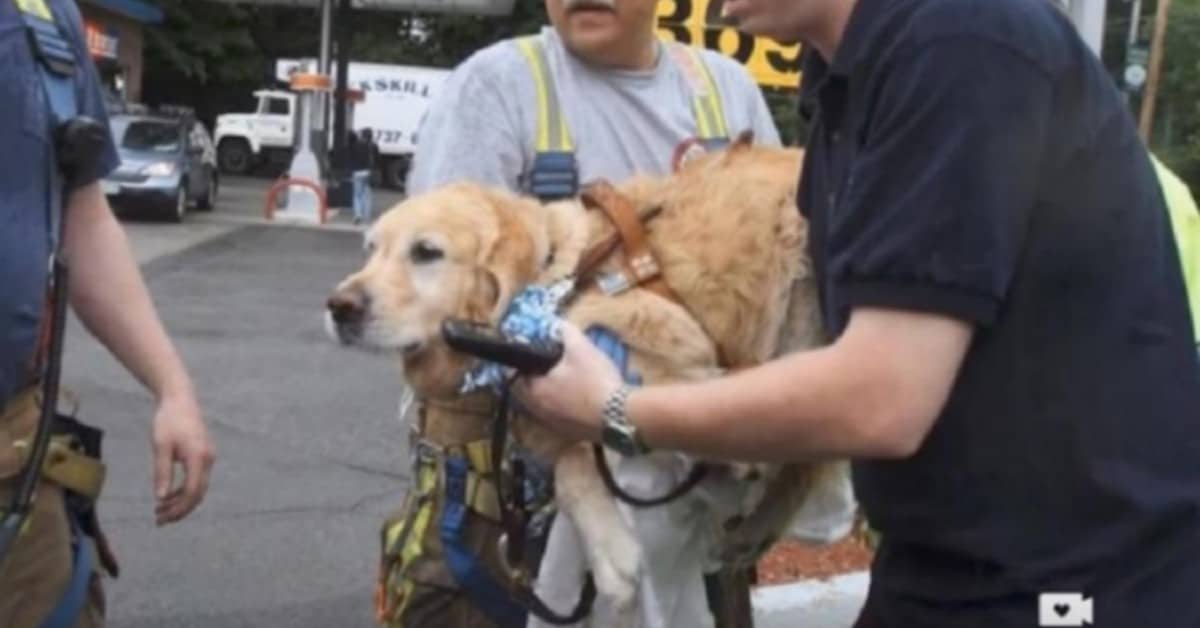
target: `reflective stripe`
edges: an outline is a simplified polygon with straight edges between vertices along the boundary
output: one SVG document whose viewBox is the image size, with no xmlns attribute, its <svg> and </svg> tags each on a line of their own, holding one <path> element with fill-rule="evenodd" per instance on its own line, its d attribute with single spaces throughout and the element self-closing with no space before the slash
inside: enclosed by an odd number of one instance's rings
<svg viewBox="0 0 1200 628">
<path fill-rule="evenodd" d="M 43 0 L 13 0 L 21 12 L 31 49 L 38 67 L 39 77 L 52 113 L 52 132 L 61 124 L 75 117 L 78 112 L 73 76 L 76 64 L 74 51 L 49 8 Z M 47 157 L 47 167 L 51 174 L 49 194 L 50 206 L 48 231 L 51 251 L 56 252 L 59 244 L 63 189 L 64 185 L 52 141 Z"/>
<path fill-rule="evenodd" d="M 1181 263 L 1187 298 L 1193 321 L 1193 338 L 1196 344 L 1200 344 L 1200 212 L 1188 186 L 1152 153 L 1150 157 L 1155 169 L 1168 211 L 1172 229 Z"/>
<path fill-rule="evenodd" d="M 702 59 L 700 50 L 692 46 L 672 42 L 668 44 L 678 65 L 691 86 L 693 94 L 692 106 L 698 129 L 699 139 L 708 140 L 729 138 L 725 122 L 725 118 L 719 92 L 710 71 Z"/>
<path fill-rule="evenodd" d="M 538 152 L 554 151 L 569 152 L 573 150 L 570 135 L 560 106 L 544 48 L 534 35 L 520 38 L 517 43 L 532 70 L 538 102 L 535 150 Z"/>
<path fill-rule="evenodd" d="M 43 0 L 15 0 L 17 8 L 23 13 L 33 15 L 47 21 L 53 21 L 53 16 L 49 9 Z"/>
<path fill-rule="evenodd" d="M 534 83 L 537 110 L 535 124 L 533 161 L 522 187 L 527 191 L 545 202 L 575 196 L 578 192 L 579 174 L 569 130 L 559 102 L 547 55 L 541 39 L 537 35 L 518 38 L 516 44 L 530 69 Z M 709 150 L 719 150 L 728 143 L 729 137 L 719 91 L 711 73 L 704 62 L 699 49 L 681 44 L 668 44 L 668 49 L 691 85 L 693 114 L 697 127 L 699 144 Z"/>
<path fill-rule="evenodd" d="M 431 494 L 437 485 L 437 471 L 434 467 L 423 466 L 418 476 L 419 502 L 418 511 L 401 551 L 401 566 L 399 600 L 398 612 L 403 613 L 411 597 L 414 581 L 406 576 L 409 569 L 422 552 L 422 543 L 432 520 L 434 501 Z"/>
<path fill-rule="evenodd" d="M 383 561 L 381 574 L 376 593 L 376 621 L 381 624 L 389 624 L 404 614 L 411 599 L 415 583 L 408 575 L 413 564 L 423 553 L 423 540 L 432 520 L 435 503 L 433 492 L 437 486 L 437 469 L 430 465 L 422 465 L 417 472 L 415 491 L 411 494 L 403 510 L 414 513 L 397 524 L 386 527 L 383 534 Z"/>
<path fill-rule="evenodd" d="M 491 445 L 490 441 L 486 440 L 479 440 L 467 443 L 464 447 L 466 456 L 468 460 L 471 470 L 479 474 L 487 474 L 493 472 Z"/>
<path fill-rule="evenodd" d="M 419 459 L 416 471 L 415 487 L 404 510 L 413 514 L 397 524 L 388 526 L 383 532 L 384 566 L 385 577 L 380 581 L 377 604 L 377 618 L 380 623 L 387 623 L 405 614 L 416 584 L 409 574 L 410 569 L 424 554 L 425 543 L 435 517 L 439 488 L 444 486 L 444 478 L 439 477 L 446 457 L 465 458 L 469 468 L 466 475 L 465 505 L 477 514 L 492 521 L 499 521 L 499 503 L 495 488 L 490 479 L 492 464 L 489 440 L 478 440 L 444 452 L 422 441 L 416 445 Z"/>
</svg>

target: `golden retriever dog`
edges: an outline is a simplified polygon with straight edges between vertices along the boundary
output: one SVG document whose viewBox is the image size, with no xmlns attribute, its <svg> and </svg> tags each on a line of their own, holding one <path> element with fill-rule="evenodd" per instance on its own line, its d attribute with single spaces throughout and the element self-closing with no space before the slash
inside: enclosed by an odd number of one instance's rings
<svg viewBox="0 0 1200 628">
<path fill-rule="evenodd" d="M 671 176 L 636 178 L 613 186 L 640 214 L 655 213 L 644 222 L 646 245 L 659 262 L 662 276 L 679 303 L 641 286 L 610 295 L 587 282 L 562 315 L 583 329 L 598 324 L 616 332 L 630 350 L 630 364 L 649 383 L 707 378 L 721 373 L 724 365 L 755 366 L 785 351 L 816 346 L 822 342 L 815 290 L 805 252 L 806 227 L 795 206 L 795 190 L 802 154 L 799 150 L 761 147 L 741 138 L 728 148 L 692 159 Z M 419 399 L 444 405 L 456 403 L 464 375 L 476 362 L 448 348 L 440 334 L 442 321 L 450 316 L 497 325 L 514 295 L 527 286 L 572 275 L 583 253 L 615 231 L 605 214 L 574 199 L 544 203 L 499 189 L 457 182 L 406 200 L 383 215 L 365 234 L 369 254 L 364 266 L 341 282 L 327 303 L 330 334 L 345 344 L 392 352 L 401 360 L 405 380 Z M 554 466 L 555 502 L 573 521 L 583 539 L 598 593 L 616 609 L 631 610 L 641 571 L 641 549 L 596 470 L 590 445 L 569 441 L 520 416 L 511 425 L 514 439 Z M 815 482 L 823 481 L 832 464 L 741 465 L 731 461 L 709 461 L 748 484 L 740 517 L 711 523 L 722 542 L 720 556 L 726 563 L 751 564 L 779 537 Z M 428 438 L 466 439 L 487 435 L 487 416 L 463 412 Z M 603 273 L 621 268 L 619 252 L 600 266 Z"/>
</svg>

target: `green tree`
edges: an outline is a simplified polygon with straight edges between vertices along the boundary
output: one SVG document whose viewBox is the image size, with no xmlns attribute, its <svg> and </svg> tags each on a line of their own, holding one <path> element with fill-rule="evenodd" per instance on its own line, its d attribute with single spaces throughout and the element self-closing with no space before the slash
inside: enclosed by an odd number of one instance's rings
<svg viewBox="0 0 1200 628">
<path fill-rule="evenodd" d="M 283 11 L 278 7 L 249 7 L 217 2 L 190 0 L 159 0 L 164 12 L 164 23 L 146 29 L 145 64 L 143 99 L 147 104 L 185 104 L 194 108 L 201 119 L 211 126 L 217 114 L 249 107 L 252 102 L 251 91 L 269 82 L 275 57 L 316 50 L 316 29 L 312 27 L 310 11 Z"/>
<path fill-rule="evenodd" d="M 1155 122 L 1150 144 L 1156 154 L 1194 188 L 1200 187 L 1200 0 L 1174 0 L 1171 7 L 1164 49 L 1160 87 L 1155 109 Z"/>
<path fill-rule="evenodd" d="M 548 19 L 542 2 L 517 2 L 511 14 L 506 16 L 474 16 L 439 14 L 420 15 L 380 12 L 358 12 L 352 17 L 355 35 L 352 56 L 355 60 L 422 65 L 450 68 L 458 64 L 474 52 L 491 44 L 514 36 L 536 32 Z"/>
<path fill-rule="evenodd" d="M 250 30 L 249 11 L 232 4 L 178 0 L 162 0 L 159 4 L 163 10 L 165 19 L 161 26 L 146 30 L 145 62 L 149 72 L 167 73 L 202 84 L 240 81 L 248 78 L 248 64 L 228 62 L 258 55 Z"/>
<path fill-rule="evenodd" d="M 1169 13 L 1159 86 L 1155 107 L 1155 117 L 1149 143 L 1152 151 L 1193 188 L 1200 186 L 1200 0 L 1173 0 Z M 1102 58 L 1116 85 L 1129 93 L 1130 115 L 1136 120 L 1140 113 L 1145 89 L 1129 91 L 1122 77 L 1128 62 L 1131 5 L 1127 2 L 1109 2 Z M 1142 3 L 1135 34 L 1136 47 L 1149 51 L 1157 0 L 1148 0 Z"/>
<path fill-rule="evenodd" d="M 319 15 L 316 9 L 284 6 L 249 6 L 198 0 L 160 0 L 165 16 L 164 23 L 148 29 L 145 56 L 144 99 L 149 105 L 189 103 L 210 126 L 219 113 L 251 107 L 253 90 L 273 83 L 275 59 L 315 56 L 319 48 Z M 509 16 L 490 17 L 384 11 L 351 11 L 348 18 L 352 36 L 351 59 L 372 62 L 452 67 L 475 51 L 500 39 L 534 31 L 547 20 L 543 2 L 518 2 Z"/>
</svg>

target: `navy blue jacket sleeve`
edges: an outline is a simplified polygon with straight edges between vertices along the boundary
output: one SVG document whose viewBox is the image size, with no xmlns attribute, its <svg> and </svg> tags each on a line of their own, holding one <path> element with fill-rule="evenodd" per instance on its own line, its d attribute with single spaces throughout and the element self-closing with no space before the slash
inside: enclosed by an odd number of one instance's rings
<svg viewBox="0 0 1200 628">
<path fill-rule="evenodd" d="M 859 141 L 841 202 L 831 212 L 826 265 L 842 308 L 872 306 L 936 312 L 985 326 L 995 320 L 1015 270 L 1034 197 L 1052 108 L 1053 86 L 1048 75 L 1022 53 L 978 36 L 958 35 L 926 41 L 880 64 L 882 80 Z"/>
<path fill-rule="evenodd" d="M 119 166 L 120 159 L 109 128 L 109 120 L 101 89 L 101 83 L 97 69 L 88 51 L 80 13 L 75 2 L 67 2 L 65 12 L 66 21 L 65 25 L 76 51 L 77 59 L 80 60 L 79 73 L 76 79 L 77 101 L 80 114 L 88 116 L 100 122 L 106 130 L 106 140 L 99 157 L 90 171 L 81 172 L 75 183 L 81 186 L 96 182 L 109 174 Z"/>
</svg>

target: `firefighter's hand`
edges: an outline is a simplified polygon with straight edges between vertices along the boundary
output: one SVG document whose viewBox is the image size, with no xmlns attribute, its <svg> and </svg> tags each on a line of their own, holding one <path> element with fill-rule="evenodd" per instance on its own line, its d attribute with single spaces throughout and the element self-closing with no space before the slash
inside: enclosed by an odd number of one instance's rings
<svg viewBox="0 0 1200 628">
<path fill-rule="evenodd" d="M 600 441 L 602 412 L 607 397 L 622 384 L 621 374 L 611 360 L 591 342 L 583 332 L 568 321 L 563 321 L 563 356 L 559 363 L 543 376 L 529 376 L 519 378 L 514 388 L 522 404 L 534 417 L 564 436 L 581 440 Z"/>
<path fill-rule="evenodd" d="M 181 520 L 197 507 L 204 497 L 208 487 L 210 471 L 214 461 L 214 452 L 195 397 L 190 394 L 165 395 L 159 404 L 153 425 L 154 480 L 157 524 L 161 526 Z M 177 465 L 182 467 L 181 482 L 177 483 Z"/>
</svg>

